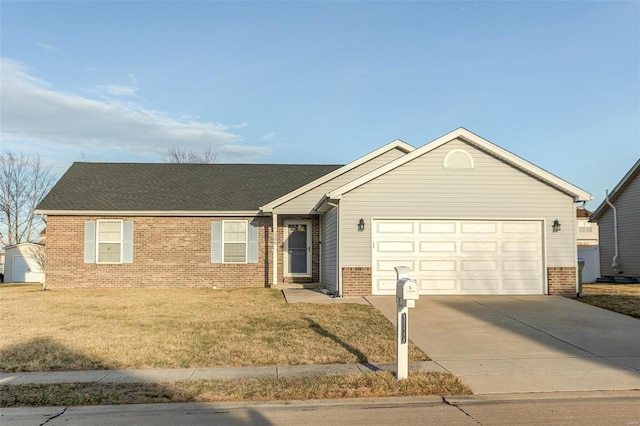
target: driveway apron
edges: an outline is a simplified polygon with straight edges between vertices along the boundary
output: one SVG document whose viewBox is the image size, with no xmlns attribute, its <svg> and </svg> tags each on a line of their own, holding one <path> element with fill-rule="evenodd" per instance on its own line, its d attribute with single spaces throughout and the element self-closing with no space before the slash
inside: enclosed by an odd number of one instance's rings
<svg viewBox="0 0 640 426">
<path fill-rule="evenodd" d="M 409 310 L 409 335 L 411 340 L 435 362 L 467 383 L 476 394 L 531 392 L 620 390 L 640 389 L 640 320 L 557 296 L 422 296 L 414 308 Z M 395 296 L 368 296 L 365 298 L 395 324 L 396 318 Z"/>
</svg>

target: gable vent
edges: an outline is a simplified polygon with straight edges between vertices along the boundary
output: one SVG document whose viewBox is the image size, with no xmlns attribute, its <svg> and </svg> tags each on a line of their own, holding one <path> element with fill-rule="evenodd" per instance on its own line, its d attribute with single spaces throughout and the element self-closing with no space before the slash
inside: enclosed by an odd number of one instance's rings
<svg viewBox="0 0 640 426">
<path fill-rule="evenodd" d="M 474 161 L 470 154 L 466 151 L 461 149 L 455 149 L 448 152 L 444 160 L 444 168 L 459 169 L 467 169 L 474 168 Z"/>
</svg>

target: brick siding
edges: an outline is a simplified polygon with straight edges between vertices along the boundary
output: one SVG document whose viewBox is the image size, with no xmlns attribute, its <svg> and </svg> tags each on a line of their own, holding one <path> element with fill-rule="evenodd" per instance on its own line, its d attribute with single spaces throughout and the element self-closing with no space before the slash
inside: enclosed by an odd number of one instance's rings
<svg viewBox="0 0 640 426">
<path fill-rule="evenodd" d="M 576 297 L 576 267 L 548 267 L 548 289 L 550 295 L 559 295 L 567 297 Z"/>
<path fill-rule="evenodd" d="M 342 270 L 342 278 L 343 296 L 348 297 L 370 295 L 372 291 L 372 282 L 371 267 L 344 267 Z"/>
<path fill-rule="evenodd" d="M 189 217 L 120 217 L 48 216 L 46 254 L 47 252 L 46 279 L 48 288 L 192 288 L 205 287 L 209 288 L 264 287 L 270 282 L 270 252 L 271 247 L 270 218 L 257 217 L 229 218 L 235 220 L 259 221 L 259 251 L 258 264 L 212 264 L 210 259 L 211 253 L 211 221 L 221 221 L 225 218 Z M 134 222 L 133 264 L 106 264 L 84 263 L 84 221 L 98 219 L 120 219 Z"/>
</svg>

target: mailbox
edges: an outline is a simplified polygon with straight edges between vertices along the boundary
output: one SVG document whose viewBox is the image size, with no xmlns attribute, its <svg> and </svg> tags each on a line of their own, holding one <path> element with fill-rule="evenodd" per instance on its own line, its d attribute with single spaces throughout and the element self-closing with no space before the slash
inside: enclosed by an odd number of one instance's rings
<svg viewBox="0 0 640 426">
<path fill-rule="evenodd" d="M 415 307 L 415 300 L 419 300 L 419 293 L 418 286 L 415 280 L 408 278 L 409 268 L 403 267 L 396 267 L 397 277 L 398 277 L 396 290 L 397 302 L 399 306 Z"/>
</svg>

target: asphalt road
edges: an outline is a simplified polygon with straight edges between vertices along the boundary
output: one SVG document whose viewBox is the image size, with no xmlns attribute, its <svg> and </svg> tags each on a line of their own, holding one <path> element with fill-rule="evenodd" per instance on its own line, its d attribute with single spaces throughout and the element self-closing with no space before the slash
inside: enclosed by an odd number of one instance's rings
<svg viewBox="0 0 640 426">
<path fill-rule="evenodd" d="M 0 425 L 7 426 L 63 425 L 67 426 L 104 425 L 154 425 L 158 426 L 179 425 L 330 425 L 353 425 L 376 424 L 404 425 L 597 425 L 640 426 L 640 391 L 610 393 L 532 394 L 518 395 L 454 397 L 444 400 L 439 397 L 422 397 L 251 403 L 201 403 L 71 407 L 7 408 L 0 410 Z"/>
</svg>

